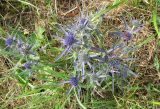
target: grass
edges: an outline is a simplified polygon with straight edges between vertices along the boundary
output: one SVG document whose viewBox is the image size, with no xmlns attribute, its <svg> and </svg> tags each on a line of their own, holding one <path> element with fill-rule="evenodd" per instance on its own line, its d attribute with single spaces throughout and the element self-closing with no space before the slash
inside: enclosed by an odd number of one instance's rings
<svg viewBox="0 0 160 109">
<path fill-rule="evenodd" d="M 39 109 L 80 109 L 78 108 L 87 109 L 111 109 L 115 108 L 119 109 L 123 108 L 132 109 L 160 108 L 160 84 L 159 86 L 160 78 L 160 30 L 159 26 L 160 24 L 159 20 L 160 6 L 159 1 L 149 0 L 134 0 L 129 1 L 125 0 L 116 0 L 106 1 L 90 0 L 90 2 L 82 1 L 77 2 L 73 0 L 45 0 L 39 2 L 35 0 L 32 1 L 28 0 L 8 1 L 0 1 L 0 20 L 0 35 L 7 38 L 7 32 L 12 35 L 16 34 L 19 37 L 21 37 L 29 43 L 34 45 L 34 50 L 38 52 L 38 56 L 29 57 L 36 61 L 40 58 L 39 64 L 33 67 L 34 73 L 30 76 L 26 76 L 28 72 L 24 72 L 21 68 L 19 70 L 16 65 L 20 65 L 25 61 L 25 57 L 21 56 L 13 51 L 4 51 L 4 41 L 0 39 L 0 64 L 0 106 L 2 109 L 19 108 L 26 109 L 24 108 Z M 114 39 L 112 39 L 108 36 L 107 32 L 111 30 L 124 27 L 119 17 L 119 16 L 124 15 L 128 22 L 132 18 L 140 19 L 145 25 L 143 30 L 138 35 L 132 43 L 136 44 L 138 50 L 130 54 L 133 57 L 139 58 L 138 60 L 128 63 L 131 68 L 140 75 L 138 78 L 129 78 L 129 81 L 123 89 L 116 89 L 119 91 L 114 94 L 111 92 L 112 88 L 112 84 L 111 77 L 103 87 L 98 87 L 93 91 L 92 84 L 80 84 L 82 95 L 79 97 L 77 91 L 73 89 L 69 95 L 66 93 L 70 90 L 70 85 L 60 85 L 61 81 L 68 80 L 71 75 L 76 73 L 73 67 L 72 59 L 75 55 L 60 60 L 56 62 L 53 61 L 60 53 L 63 49 L 59 47 L 60 45 L 57 40 L 51 40 L 52 34 L 61 35 L 56 26 L 56 24 L 60 23 L 68 25 L 77 18 L 79 12 L 77 7 L 82 7 L 85 11 L 87 6 L 90 13 L 94 13 L 94 10 L 98 8 L 98 12 L 91 21 L 98 22 L 100 17 L 103 16 L 101 20 L 101 25 L 99 26 L 102 37 L 102 39 L 98 38 L 92 39 L 98 42 L 94 44 L 108 48 Z M 41 46 L 45 47 L 44 51 L 38 50 Z M 104 8 L 109 4 L 110 4 L 108 8 Z M 67 14 L 60 14 L 65 13 Z"/>
</svg>

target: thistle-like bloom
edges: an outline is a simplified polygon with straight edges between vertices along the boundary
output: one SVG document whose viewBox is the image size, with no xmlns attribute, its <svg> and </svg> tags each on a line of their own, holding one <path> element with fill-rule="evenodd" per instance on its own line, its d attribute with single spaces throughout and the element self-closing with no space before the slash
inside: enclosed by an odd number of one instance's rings
<svg viewBox="0 0 160 109">
<path fill-rule="evenodd" d="M 137 20 L 133 20 L 132 22 L 133 28 L 130 29 L 130 28 L 127 23 L 125 19 L 123 17 L 121 18 L 124 23 L 124 27 L 125 27 L 123 31 L 121 32 L 112 32 L 108 33 L 111 35 L 115 35 L 119 37 L 123 38 L 124 41 L 128 42 L 128 41 L 133 39 L 133 34 L 134 34 L 141 30 L 143 26 L 143 25 L 140 24 Z"/>
<path fill-rule="evenodd" d="M 5 41 L 6 48 L 10 48 L 13 44 L 15 40 L 16 36 L 12 36 L 14 37 L 3 38 Z"/>
<path fill-rule="evenodd" d="M 66 46 L 71 46 L 76 42 L 75 35 L 74 33 L 70 32 L 66 32 L 65 34 L 65 38 L 63 40 L 63 44 Z"/>
<path fill-rule="evenodd" d="M 76 77 L 71 77 L 69 81 L 69 82 L 73 87 L 77 87 L 78 85 L 78 78 Z"/>
<path fill-rule="evenodd" d="M 13 42 L 13 38 L 7 38 L 5 39 L 5 43 L 9 48 L 11 46 Z"/>
<path fill-rule="evenodd" d="M 74 76 L 69 79 L 71 80 L 65 81 L 61 84 L 64 84 L 69 83 L 71 86 L 70 90 L 68 91 L 68 95 L 72 90 L 73 88 L 77 88 L 78 87 L 79 77 Z"/>
<path fill-rule="evenodd" d="M 131 70 L 124 64 L 120 61 L 123 61 L 123 59 L 119 59 L 118 57 L 110 55 L 106 55 L 103 59 L 103 57 L 98 57 L 94 58 L 97 59 L 102 62 L 100 63 L 104 65 L 102 66 L 104 66 L 105 62 L 107 66 L 103 67 L 104 68 L 100 68 L 102 69 L 100 73 L 99 71 L 95 76 L 94 72 L 91 76 L 90 74 L 90 77 L 97 77 L 97 81 L 98 79 L 102 79 L 102 82 L 105 77 L 106 75 L 102 72 L 106 72 L 106 74 L 109 74 L 112 78 L 112 91 L 114 94 L 114 87 L 115 75 L 117 74 L 124 79 L 127 77 L 127 74 L 130 74 L 136 77 L 139 76 Z M 97 85 L 101 85 L 96 81 L 96 78 L 90 80 L 94 80 Z M 128 60 L 129 59 L 130 61 L 129 57 L 128 59 L 124 59 L 124 60 Z"/>
<path fill-rule="evenodd" d="M 77 87 L 78 86 L 79 78 L 75 76 L 71 77 L 70 80 L 66 81 L 65 81 L 61 84 L 65 84 L 68 83 L 73 87 Z"/>
<path fill-rule="evenodd" d="M 65 47 L 65 50 L 60 54 L 61 55 L 54 60 L 56 61 L 60 59 L 60 58 L 64 56 L 71 51 L 71 50 L 74 46 L 74 44 L 79 44 L 76 42 L 78 42 L 75 37 L 75 34 L 73 32 L 69 31 L 67 32 L 60 26 L 62 31 L 64 32 L 65 38 L 62 38 L 58 36 L 53 36 L 54 38 L 58 38 L 60 41 L 61 39 L 61 41 Z"/>
</svg>

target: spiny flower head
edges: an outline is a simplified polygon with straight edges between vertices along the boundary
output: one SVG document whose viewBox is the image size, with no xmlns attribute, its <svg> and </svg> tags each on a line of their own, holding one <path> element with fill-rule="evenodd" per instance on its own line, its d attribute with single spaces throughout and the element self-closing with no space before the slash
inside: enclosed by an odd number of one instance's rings
<svg viewBox="0 0 160 109">
<path fill-rule="evenodd" d="M 73 87 L 77 87 L 78 85 L 78 81 L 79 81 L 78 77 L 71 77 L 69 81 L 69 82 Z"/>
<path fill-rule="evenodd" d="M 112 32 L 108 33 L 111 35 L 115 35 L 120 37 L 123 38 L 124 41 L 127 42 L 128 42 L 128 41 L 133 39 L 133 34 L 135 34 L 136 33 L 142 29 L 143 25 L 141 24 L 140 23 L 138 20 L 133 20 L 132 23 L 133 27 L 131 28 L 129 27 L 126 21 L 122 16 L 121 18 L 124 24 L 124 30 L 120 32 Z"/>
<path fill-rule="evenodd" d="M 75 44 L 78 44 L 78 39 L 77 41 L 75 37 L 76 35 L 74 34 L 76 33 L 71 30 L 67 32 L 64 30 L 64 28 L 59 25 L 61 29 L 64 33 L 65 37 L 63 38 L 62 38 L 58 36 L 52 36 L 55 38 L 60 39 L 64 46 L 65 46 L 65 50 L 59 55 L 60 56 L 55 59 L 57 61 L 58 60 L 63 56 L 70 52 L 72 48 L 73 48 Z"/>
<path fill-rule="evenodd" d="M 124 64 L 122 62 L 121 63 L 119 59 L 114 59 L 109 61 L 109 65 L 119 72 L 124 79 L 127 75 L 125 74 L 129 73 L 134 76 L 136 77 L 139 76 L 132 71 Z"/>
<path fill-rule="evenodd" d="M 65 37 L 63 42 L 65 46 L 69 46 L 73 45 L 76 41 L 74 33 L 70 32 L 66 32 Z"/>
<path fill-rule="evenodd" d="M 78 86 L 79 78 L 76 76 L 72 76 L 68 81 L 64 81 L 62 84 L 70 83 L 68 84 L 72 85 L 72 87 L 77 87 Z"/>
<path fill-rule="evenodd" d="M 6 46 L 8 47 L 12 47 L 11 46 L 14 42 L 16 38 L 16 36 L 14 36 L 12 37 L 4 38 Z"/>
<path fill-rule="evenodd" d="M 11 46 L 13 42 L 13 39 L 11 38 L 6 38 L 5 42 L 7 46 Z"/>
</svg>

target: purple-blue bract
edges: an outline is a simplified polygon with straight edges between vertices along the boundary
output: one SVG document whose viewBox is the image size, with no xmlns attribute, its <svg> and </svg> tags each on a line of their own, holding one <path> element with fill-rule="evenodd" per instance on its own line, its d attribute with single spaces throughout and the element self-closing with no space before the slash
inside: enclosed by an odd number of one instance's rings
<svg viewBox="0 0 160 109">
<path fill-rule="evenodd" d="M 18 39 L 17 42 L 18 49 L 19 47 L 20 49 L 23 45 L 23 44 L 22 40 Z"/>
<path fill-rule="evenodd" d="M 81 11 L 80 10 L 80 14 L 79 23 L 80 27 L 84 27 L 87 26 L 87 25 L 89 21 L 89 14 L 87 9 L 86 11 L 86 15 L 82 15 L 85 14 Z"/>
<path fill-rule="evenodd" d="M 80 21 L 80 25 L 85 26 L 87 25 L 88 21 L 86 18 L 82 18 Z"/>
<path fill-rule="evenodd" d="M 25 69 L 31 69 L 32 63 L 33 62 L 26 62 L 24 65 Z"/>
</svg>

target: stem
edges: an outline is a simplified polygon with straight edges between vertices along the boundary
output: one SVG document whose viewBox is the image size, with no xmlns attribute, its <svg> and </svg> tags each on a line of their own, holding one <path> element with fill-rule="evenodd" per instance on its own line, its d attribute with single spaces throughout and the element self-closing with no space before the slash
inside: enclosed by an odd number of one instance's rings
<svg viewBox="0 0 160 109">
<path fill-rule="evenodd" d="M 77 100 L 79 104 L 83 109 L 87 109 L 81 102 L 78 97 L 76 91 L 74 87 L 74 89 L 75 95 Z"/>
</svg>

